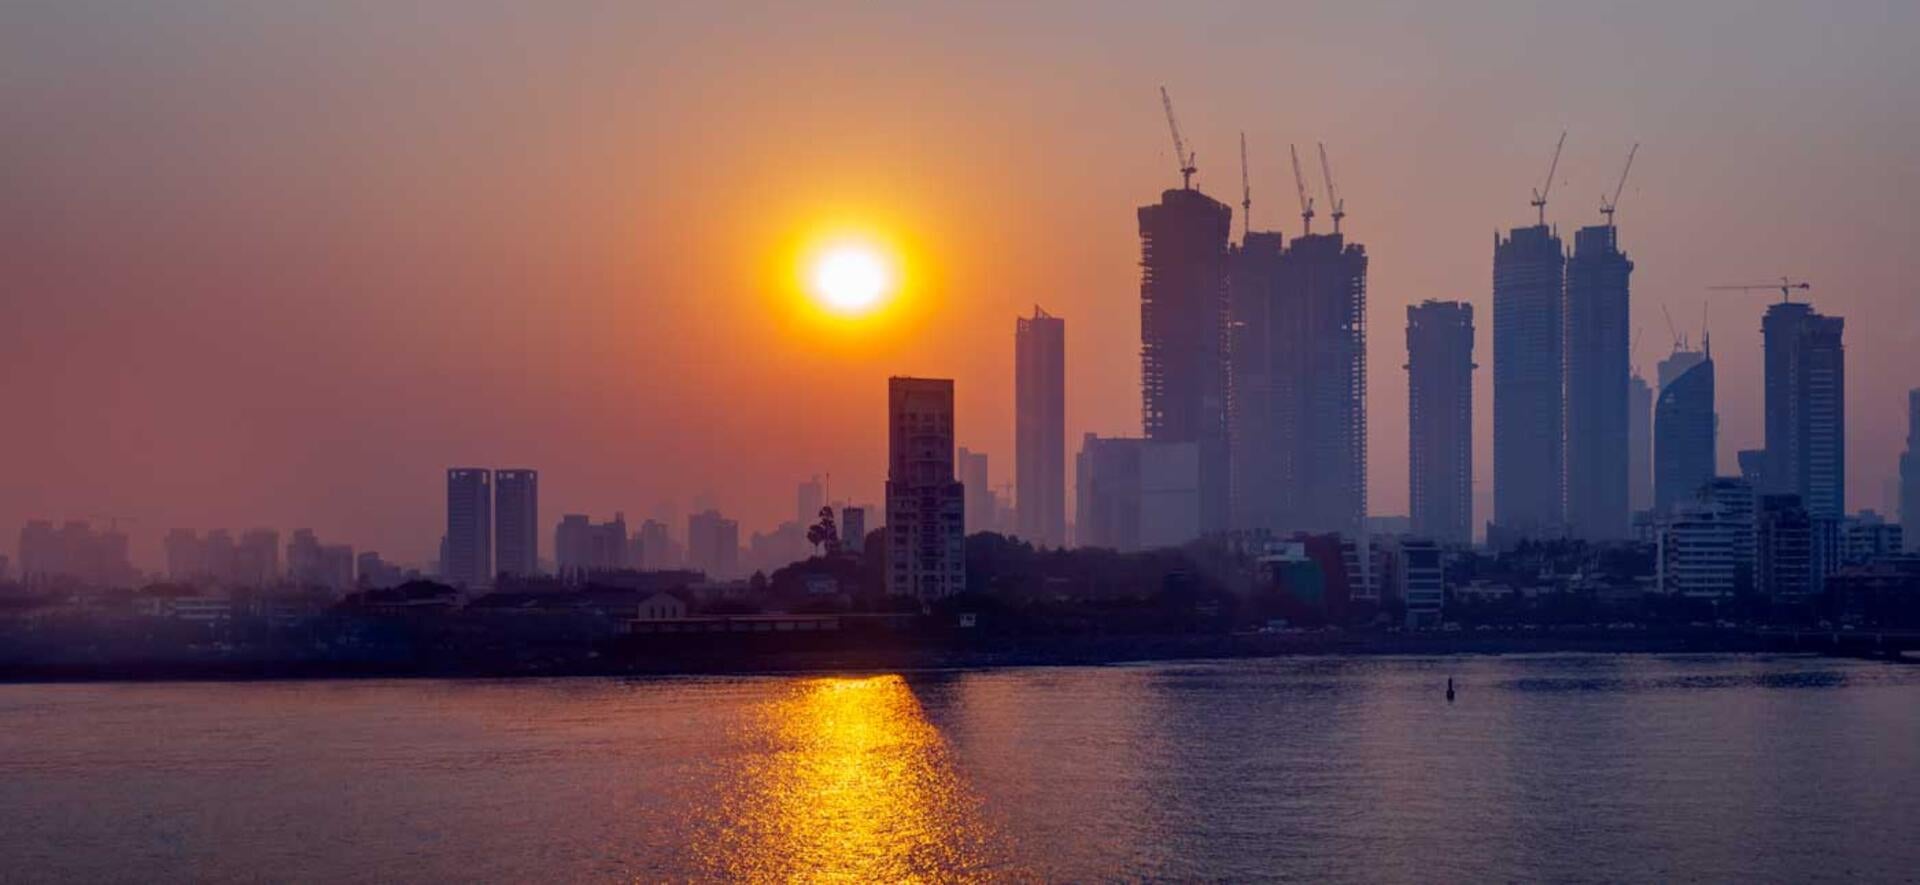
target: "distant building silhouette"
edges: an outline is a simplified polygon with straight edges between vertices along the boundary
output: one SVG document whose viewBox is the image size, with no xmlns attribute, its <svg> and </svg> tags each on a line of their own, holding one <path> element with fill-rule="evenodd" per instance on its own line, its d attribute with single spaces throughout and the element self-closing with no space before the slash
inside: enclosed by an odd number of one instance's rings
<svg viewBox="0 0 1920 885">
<path fill-rule="evenodd" d="M 649 519 L 644 521 L 636 535 L 640 553 L 635 567 L 646 570 L 679 569 L 684 561 L 678 544 L 672 539 L 669 528 L 664 522 Z"/>
<path fill-rule="evenodd" d="M 1576 232 L 1574 253 L 1566 263 L 1565 328 L 1566 518 L 1571 536 L 1588 540 L 1613 540 L 1627 537 L 1629 527 L 1629 394 L 1631 331 L 1629 316 L 1629 281 L 1634 265 L 1617 245 L 1617 228 L 1611 224 L 1583 227 Z"/>
<path fill-rule="evenodd" d="M 1035 544 L 1056 547 L 1066 544 L 1065 334 L 1064 321 L 1035 306 L 1033 316 L 1016 319 L 1015 414 L 1015 477 L 1016 535 Z"/>
<path fill-rule="evenodd" d="M 738 523 L 721 515 L 718 511 L 712 509 L 688 516 L 687 543 L 687 567 L 702 572 L 710 579 L 721 580 L 736 577 L 739 571 L 739 558 L 740 552 Z"/>
<path fill-rule="evenodd" d="M 825 482 L 821 477 L 816 475 L 798 485 L 796 496 L 795 522 L 803 526 L 813 524 L 818 518 L 819 510 L 825 505 L 827 491 Z"/>
<path fill-rule="evenodd" d="M 867 523 L 867 508 L 858 506 L 844 506 L 841 511 L 840 522 L 838 527 L 843 550 L 856 555 L 863 555 L 865 538 L 868 530 Z"/>
<path fill-rule="evenodd" d="M 624 514 L 616 513 L 614 519 L 608 522 L 596 524 L 585 514 L 565 514 L 556 526 L 554 543 L 556 572 L 563 580 L 580 581 L 591 575 L 628 568 L 629 539 Z"/>
<path fill-rule="evenodd" d="M 39 586 L 62 581 L 70 581 L 97 587 L 125 587 L 133 584 L 138 576 L 129 563 L 128 536 L 111 525 L 103 530 L 96 530 L 86 521 L 66 521 L 57 530 L 49 520 L 31 520 L 22 529 L 19 536 L 20 581 L 27 586 Z"/>
<path fill-rule="evenodd" d="M 280 554 L 279 533 L 273 529 L 255 528 L 243 532 L 238 543 L 234 548 L 228 571 L 230 583 L 252 587 L 266 587 L 277 583 L 282 577 Z"/>
<path fill-rule="evenodd" d="M 1230 516 L 1228 305 L 1227 256 L 1232 210 L 1197 190 L 1186 188 L 1164 191 L 1160 202 L 1137 210 L 1142 249 L 1141 305 L 1143 424 L 1146 438 L 1161 442 L 1191 442 L 1199 447 L 1202 532 L 1226 530 Z"/>
<path fill-rule="evenodd" d="M 447 471 L 447 498 L 445 547 L 441 571 L 442 579 L 454 587 L 478 587 L 489 584 L 493 575 L 491 538 L 492 526 L 492 478 L 489 470 L 482 468 L 452 468 Z"/>
<path fill-rule="evenodd" d="M 1628 403 L 1628 507 L 1635 514 L 1652 509 L 1654 505 L 1653 454 L 1653 419 L 1654 397 L 1652 388 L 1636 370 L 1629 378 L 1627 399 Z"/>
<path fill-rule="evenodd" d="M 1655 437 L 1655 509 L 1663 513 L 1698 496 L 1703 485 L 1716 475 L 1715 367 L 1708 352 L 1677 348 L 1658 368 L 1659 391 L 1655 409 L 1654 429 Z"/>
<path fill-rule="evenodd" d="M 1899 514 L 1904 532 L 1905 545 L 1910 550 L 1920 550 L 1920 387 L 1908 392 L 1908 431 L 1905 450 L 1900 458 L 1899 475 Z"/>
<path fill-rule="evenodd" d="M 1473 540 L 1473 360 L 1474 338 L 1473 310 L 1470 303 L 1431 301 L 1407 307 L 1406 345 L 1408 350 L 1410 533 L 1447 544 L 1466 545 Z"/>
<path fill-rule="evenodd" d="M 349 545 L 323 545 L 311 529 L 302 528 L 294 531 L 287 545 L 287 575 L 293 585 L 305 588 L 318 588 L 338 592 L 346 592 L 355 585 L 355 560 L 353 548 Z"/>
<path fill-rule="evenodd" d="M 531 576 L 539 572 L 539 549 L 538 472 L 530 469 L 503 469 L 494 471 L 495 507 L 495 570 L 497 574 L 515 577 Z"/>
<path fill-rule="evenodd" d="M 959 447 L 956 452 L 956 470 L 958 481 L 964 486 L 965 522 L 967 534 L 995 529 L 993 521 L 996 508 L 995 496 L 989 481 L 989 459 L 986 453 L 975 452 L 965 447 Z"/>
<path fill-rule="evenodd" d="M 1837 564 L 1841 521 L 1845 516 L 1845 390 L 1843 318 L 1820 315 L 1809 304 L 1783 301 L 1770 306 L 1762 321 L 1765 350 L 1765 460 L 1763 489 L 1769 493 L 1798 495 L 1810 521 L 1813 540 L 1812 579 L 1816 587 Z"/>
<path fill-rule="evenodd" d="M 886 582 L 888 594 L 911 596 L 924 600 L 940 599 L 965 589 L 965 505 L 962 486 L 955 476 L 955 420 L 953 380 L 895 377 L 889 379 L 889 460 L 886 484 L 887 563 Z"/>
<path fill-rule="evenodd" d="M 1276 234 L 1250 233 L 1232 255 L 1234 464 L 1250 475 L 1234 478 L 1237 525 L 1242 528 L 1356 534 L 1366 517 L 1366 255 L 1363 246 L 1346 243 L 1341 233 L 1296 236 L 1283 250 Z"/>
<path fill-rule="evenodd" d="M 1564 260 L 1562 242 L 1546 224 L 1514 229 L 1504 240 L 1496 234 L 1493 282 L 1494 521 L 1505 534 L 1520 536 L 1558 536 L 1564 527 L 1565 419 L 1563 388 L 1564 344 Z"/>
<path fill-rule="evenodd" d="M 1136 438 L 1102 438 L 1089 432 L 1076 459 L 1077 494 L 1076 537 L 1077 546 L 1109 548 L 1124 552 L 1182 545 L 1200 536 L 1202 470 L 1199 444 L 1163 442 Z"/>
<path fill-rule="evenodd" d="M 1904 545 L 1902 526 L 1897 522 L 1891 522 L 1874 510 L 1865 510 L 1844 519 L 1838 565 L 1861 565 L 1903 553 Z"/>
<path fill-rule="evenodd" d="M 1816 588 L 1813 575 L 1813 536 L 1811 519 L 1797 494 L 1763 495 L 1758 498 L 1756 545 L 1757 572 L 1756 581 L 1760 594 L 1776 602 L 1799 603 L 1810 599 Z"/>
</svg>

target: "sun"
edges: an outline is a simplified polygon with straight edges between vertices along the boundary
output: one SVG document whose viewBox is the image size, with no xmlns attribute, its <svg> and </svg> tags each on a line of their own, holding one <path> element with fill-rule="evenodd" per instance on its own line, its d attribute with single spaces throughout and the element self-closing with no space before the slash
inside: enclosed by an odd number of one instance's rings
<svg viewBox="0 0 1920 885">
<path fill-rule="evenodd" d="M 828 310 L 845 315 L 862 315 L 877 309 L 895 287 L 895 276 L 890 259 L 879 249 L 867 243 L 850 242 L 835 244 L 821 251 L 813 261 L 808 275 L 813 294 Z"/>
</svg>

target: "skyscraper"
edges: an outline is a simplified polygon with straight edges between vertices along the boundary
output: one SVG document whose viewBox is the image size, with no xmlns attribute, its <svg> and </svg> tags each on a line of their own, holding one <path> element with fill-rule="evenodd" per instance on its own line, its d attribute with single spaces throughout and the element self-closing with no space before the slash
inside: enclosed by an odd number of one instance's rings
<svg viewBox="0 0 1920 885">
<path fill-rule="evenodd" d="M 1909 426 L 1905 450 L 1900 459 L 1899 482 L 1899 515 L 1903 529 L 1904 542 L 1909 550 L 1920 549 L 1920 387 L 1909 391 L 1908 406 Z"/>
<path fill-rule="evenodd" d="M 1449 544 L 1469 544 L 1473 538 L 1473 466 L 1472 387 L 1474 330 L 1471 304 L 1430 300 L 1407 308 L 1406 342 L 1408 351 L 1410 523 L 1414 535 Z"/>
<path fill-rule="evenodd" d="M 1033 316 L 1016 319 L 1015 503 L 1017 510 L 1017 535 L 1030 542 L 1047 546 L 1065 545 L 1065 444 L 1064 399 L 1065 338 L 1064 321 L 1035 306 Z"/>
<path fill-rule="evenodd" d="M 826 485 L 822 478 L 816 475 L 798 485 L 796 493 L 796 517 L 795 522 L 802 526 L 811 526 L 819 520 L 819 511 L 826 503 Z"/>
<path fill-rule="evenodd" d="M 534 575 L 539 571 L 538 544 L 538 473 L 529 469 L 495 470 L 495 550 L 497 574 L 518 577 Z"/>
<path fill-rule="evenodd" d="M 1637 371 L 1630 377 L 1628 384 L 1628 503 L 1631 511 L 1637 513 L 1651 509 L 1654 505 L 1652 416 L 1654 400 L 1652 388 Z"/>
<path fill-rule="evenodd" d="M 1617 246 L 1617 228 L 1611 223 L 1580 228 L 1576 233 L 1574 254 L 1566 263 L 1565 327 L 1566 515 L 1571 535 L 1592 541 L 1625 538 L 1629 527 L 1629 401 L 1630 356 L 1629 281 L 1634 264 Z"/>
<path fill-rule="evenodd" d="M 1763 319 L 1765 350 L 1765 489 L 1772 493 L 1798 494 L 1810 520 L 1812 539 L 1811 580 L 1815 591 L 1838 561 L 1841 522 L 1845 516 L 1845 431 L 1843 318 L 1820 315 L 1809 304 L 1784 301 L 1770 306 Z"/>
<path fill-rule="evenodd" d="M 1677 505 L 1697 497 L 1703 485 L 1716 475 L 1715 439 L 1716 432 L 1714 364 L 1707 352 L 1678 348 L 1657 367 L 1660 389 L 1655 407 L 1654 508 L 1664 514 Z"/>
<path fill-rule="evenodd" d="M 1337 233 L 1300 235 L 1283 247 L 1278 233 L 1249 233 L 1230 256 L 1233 351 L 1232 413 L 1235 520 L 1237 527 L 1283 531 L 1356 532 L 1366 515 L 1366 388 L 1365 317 L 1367 257 L 1364 248 Z"/>
<path fill-rule="evenodd" d="M 492 579 L 491 516 L 492 490 L 490 470 L 481 468 L 452 468 L 447 471 L 447 493 L 445 551 L 441 569 L 441 578 L 456 587 L 480 587 Z"/>
<path fill-rule="evenodd" d="M 1545 223 L 1512 230 L 1505 239 L 1495 235 L 1493 290 L 1494 523 L 1514 535 L 1558 534 L 1564 523 L 1564 465 L 1565 421 L 1563 386 L 1565 261 L 1562 242 Z"/>
<path fill-rule="evenodd" d="M 1211 532 L 1228 528 L 1230 487 L 1227 245 L 1231 224 L 1230 208 L 1189 187 L 1164 191 L 1160 203 L 1138 209 L 1138 222 L 1142 248 L 1141 304 L 1143 424 L 1146 437 L 1159 442 L 1196 442 L 1200 451 L 1202 531 Z"/>
<path fill-rule="evenodd" d="M 1135 438 L 1104 438 L 1088 433 L 1076 460 L 1077 501 L 1076 542 L 1079 546 L 1108 548 L 1124 552 L 1182 545 L 1199 537 L 1200 483 L 1199 449 L 1196 443 L 1174 443 Z"/>
<path fill-rule="evenodd" d="M 1819 315 L 1809 304 L 1782 301 L 1769 307 L 1762 321 L 1765 350 L 1765 434 L 1768 492 L 1799 494 L 1811 518 L 1844 516 L 1844 381 L 1843 318 Z"/>
<path fill-rule="evenodd" d="M 958 480 L 964 488 L 963 495 L 965 507 L 965 531 L 969 534 L 991 530 L 995 506 L 994 495 L 989 480 L 989 460 L 986 453 L 972 451 L 965 447 L 958 447 L 956 457 L 956 472 Z"/>
<path fill-rule="evenodd" d="M 712 581 L 733 578 L 739 569 L 739 534 L 737 521 L 725 518 L 718 511 L 711 509 L 688 516 L 686 567 L 702 572 Z"/>
<path fill-rule="evenodd" d="M 955 478 L 955 421 L 953 381 L 949 379 L 889 378 L 889 460 L 886 487 L 886 516 L 888 551 L 886 587 L 889 594 L 913 596 L 924 601 L 946 597 L 965 589 L 965 510 L 962 485 Z"/>
</svg>

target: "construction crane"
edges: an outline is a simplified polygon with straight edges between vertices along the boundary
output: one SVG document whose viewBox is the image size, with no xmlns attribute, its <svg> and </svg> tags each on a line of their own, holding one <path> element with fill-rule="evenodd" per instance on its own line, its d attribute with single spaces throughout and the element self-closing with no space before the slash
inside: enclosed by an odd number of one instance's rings
<svg viewBox="0 0 1920 885">
<path fill-rule="evenodd" d="M 1314 216 L 1313 200 L 1307 193 L 1303 175 L 1295 146 L 1290 144 L 1289 148 L 1292 160 L 1293 173 L 1296 180 L 1296 187 L 1302 210 L 1301 215 L 1303 223 L 1302 235 L 1311 235 L 1311 221 Z"/>
<path fill-rule="evenodd" d="M 1607 226 L 1612 227 L 1617 204 L 1629 174 L 1633 160 L 1637 152 L 1637 141 L 1631 148 L 1618 183 L 1611 199 L 1602 194 L 1600 211 L 1606 218 Z"/>
<path fill-rule="evenodd" d="M 1243 244 L 1250 231 L 1251 196 L 1250 183 L 1245 135 L 1243 130 L 1240 134 L 1240 155 L 1243 190 Z"/>
<path fill-rule="evenodd" d="M 1162 86 L 1160 90 L 1167 121 L 1169 125 L 1176 153 L 1176 159 L 1183 182 L 1182 189 L 1191 190 L 1191 178 L 1197 170 L 1195 164 L 1195 155 L 1188 152 L 1178 126 L 1171 100 L 1166 88 Z"/>
<path fill-rule="evenodd" d="M 1333 222 L 1333 233 L 1339 234 L 1344 213 L 1344 201 L 1339 198 L 1331 174 L 1329 161 L 1323 143 L 1317 143 L 1323 174 L 1323 178 L 1331 211 L 1330 216 Z"/>
<path fill-rule="evenodd" d="M 1728 285 L 1710 286 L 1709 290 L 1720 291 L 1778 291 L 1781 295 L 1783 303 L 1791 303 L 1791 293 L 1795 290 L 1811 290 L 1811 284 L 1803 280 L 1795 280 L 1783 275 L 1777 284 Z"/>
<path fill-rule="evenodd" d="M 1566 132 L 1563 130 L 1557 143 L 1550 166 L 1549 172 L 1544 186 L 1533 191 L 1534 196 L 1530 203 L 1538 212 L 1538 225 L 1545 226 L 1544 211 L 1555 175 L 1557 171 L 1557 164 L 1564 146 Z"/>
<path fill-rule="evenodd" d="M 1665 321 L 1668 326 L 1672 340 L 1672 348 L 1674 352 L 1684 350 L 1686 342 L 1683 335 L 1678 331 L 1664 302 L 1660 306 Z"/>
</svg>

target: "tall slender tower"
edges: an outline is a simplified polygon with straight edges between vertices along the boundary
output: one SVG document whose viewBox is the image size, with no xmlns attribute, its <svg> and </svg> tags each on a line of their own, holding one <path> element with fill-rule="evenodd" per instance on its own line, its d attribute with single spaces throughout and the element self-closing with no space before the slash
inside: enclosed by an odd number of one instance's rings
<svg viewBox="0 0 1920 885">
<path fill-rule="evenodd" d="M 1066 545 L 1064 392 L 1065 336 L 1064 321 L 1035 306 L 1033 316 L 1016 319 L 1016 419 L 1015 498 L 1018 536 L 1036 544 L 1055 547 Z"/>
<path fill-rule="evenodd" d="M 894 377 L 889 379 L 889 461 L 886 485 L 887 571 L 886 584 L 889 595 L 913 596 L 925 601 L 946 597 L 965 589 L 964 544 L 964 490 L 955 475 L 955 421 L 953 380 Z"/>
<path fill-rule="evenodd" d="M 1196 442 L 1200 455 L 1200 509 L 1202 533 L 1228 528 L 1230 477 L 1227 247 L 1231 224 L 1231 208 L 1190 187 L 1164 191 L 1160 203 L 1142 207 L 1137 212 L 1142 251 L 1141 306 L 1143 422 L 1146 437 L 1158 442 Z"/>
<path fill-rule="evenodd" d="M 1565 262 L 1562 242 L 1545 223 L 1512 230 L 1504 240 L 1496 234 L 1493 279 L 1494 521 L 1504 532 L 1525 535 L 1558 534 L 1564 524 L 1565 414 L 1563 388 Z"/>
<path fill-rule="evenodd" d="M 538 473 L 533 470 L 495 470 L 494 477 L 495 505 L 494 509 L 496 570 L 499 574 L 519 577 L 537 574 L 539 525 L 538 508 Z"/>
<path fill-rule="evenodd" d="M 1900 459 L 1899 482 L 1900 517 L 1902 522 L 1904 542 L 1908 550 L 1920 550 L 1920 387 L 1909 391 L 1908 404 L 1909 427 L 1905 450 Z"/>
<path fill-rule="evenodd" d="M 1463 545 L 1473 541 L 1472 385 L 1474 332 L 1471 304 L 1430 300 L 1407 309 L 1409 411 L 1410 519 L 1413 534 L 1444 543 Z"/>
<path fill-rule="evenodd" d="M 490 583 L 493 577 L 491 537 L 492 523 L 492 492 L 490 471 L 483 468 L 452 468 L 447 471 L 446 481 L 447 501 L 446 515 L 447 519 L 440 576 L 455 587 L 479 587 Z"/>
<path fill-rule="evenodd" d="M 1580 228 L 1576 233 L 1574 254 L 1566 265 L 1565 327 L 1566 515 L 1572 536 L 1589 540 L 1611 540 L 1625 537 L 1629 527 L 1629 428 L 1628 395 L 1630 367 L 1629 279 L 1634 265 L 1617 246 L 1617 228 L 1611 223 Z"/>
<path fill-rule="evenodd" d="M 1654 400 L 1652 388 L 1637 371 L 1630 378 L 1628 384 L 1628 506 L 1633 513 L 1649 510 L 1654 506 L 1652 416 Z"/>
<path fill-rule="evenodd" d="M 1838 563 L 1840 526 L 1845 515 L 1845 427 L 1843 318 L 1820 315 L 1809 304 L 1784 301 L 1770 306 L 1762 320 L 1765 349 L 1765 423 L 1766 457 L 1764 487 L 1767 492 L 1799 495 L 1812 528 L 1812 578 L 1815 590 Z"/>
<path fill-rule="evenodd" d="M 1705 485 L 1717 475 L 1716 451 L 1715 372 L 1709 352 L 1678 348 L 1658 366 L 1659 391 L 1655 406 L 1654 509 L 1662 514 L 1671 514 L 1678 505 L 1695 500 Z"/>
</svg>

